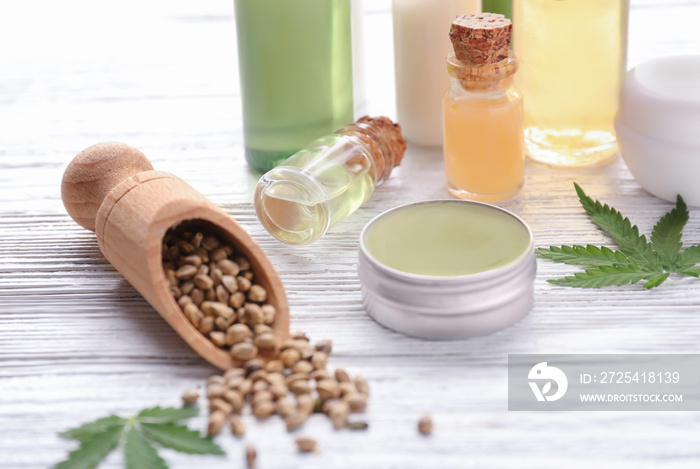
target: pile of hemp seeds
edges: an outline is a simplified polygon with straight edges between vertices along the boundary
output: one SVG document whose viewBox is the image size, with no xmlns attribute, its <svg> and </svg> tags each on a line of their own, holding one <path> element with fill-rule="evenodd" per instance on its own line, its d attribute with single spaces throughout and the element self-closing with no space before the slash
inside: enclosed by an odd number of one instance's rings
<svg viewBox="0 0 700 469">
<path fill-rule="evenodd" d="M 233 246 L 223 243 L 215 236 L 198 232 L 178 232 L 171 230 L 164 237 L 162 251 L 163 267 L 170 290 L 188 320 L 215 345 L 230 352 L 233 358 L 243 363 L 242 367 L 229 369 L 224 374 L 210 377 L 206 385 L 206 396 L 209 402 L 208 435 L 215 436 L 227 423 L 234 435 L 241 436 L 246 432 L 240 416 L 247 404 L 257 418 L 262 419 L 277 414 L 283 418 L 289 431 L 299 428 L 312 413 L 325 413 L 335 428 L 366 429 L 367 422 L 349 420 L 349 414 L 363 412 L 367 406 L 369 390 L 367 381 L 360 376 L 350 377 L 344 369 L 327 370 L 328 357 L 332 351 L 332 341 L 322 340 L 313 345 L 303 332 L 292 332 L 289 339 L 280 344 L 272 327 L 276 312 L 274 305 L 267 303 L 267 289 L 256 283 L 250 262 L 236 253 Z M 184 392 L 182 398 L 185 405 L 195 405 L 200 393 L 195 389 Z M 310 445 L 297 443 L 302 451 Z M 268 360 L 260 358 L 263 354 Z"/>
</svg>

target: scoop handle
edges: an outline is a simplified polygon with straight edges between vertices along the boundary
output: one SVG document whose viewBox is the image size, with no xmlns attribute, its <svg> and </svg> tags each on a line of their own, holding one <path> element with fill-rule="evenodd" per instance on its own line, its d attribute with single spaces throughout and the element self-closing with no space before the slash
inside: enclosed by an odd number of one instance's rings
<svg viewBox="0 0 700 469">
<path fill-rule="evenodd" d="M 92 231 L 96 230 L 95 219 L 105 197 L 120 183 L 136 174 L 154 169 L 151 163 L 142 152 L 126 144 L 117 142 L 103 142 L 91 146 L 77 154 L 69 164 L 64 173 L 61 186 L 61 194 L 64 205 L 70 217 L 80 225 Z"/>
</svg>

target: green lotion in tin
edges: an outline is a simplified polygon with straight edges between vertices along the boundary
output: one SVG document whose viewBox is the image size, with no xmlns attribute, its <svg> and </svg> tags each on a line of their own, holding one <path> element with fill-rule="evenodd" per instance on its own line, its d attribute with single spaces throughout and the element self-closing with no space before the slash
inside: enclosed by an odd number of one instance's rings
<svg viewBox="0 0 700 469">
<path fill-rule="evenodd" d="M 521 221 L 505 212 L 487 205 L 454 201 L 437 201 L 397 209 L 376 220 L 365 232 L 364 243 L 369 254 L 382 264 L 393 269 L 406 273 L 430 276 L 448 277 L 472 274 L 495 269 L 507 265 L 524 255 L 528 249 L 530 237 L 528 230 Z"/>
</svg>

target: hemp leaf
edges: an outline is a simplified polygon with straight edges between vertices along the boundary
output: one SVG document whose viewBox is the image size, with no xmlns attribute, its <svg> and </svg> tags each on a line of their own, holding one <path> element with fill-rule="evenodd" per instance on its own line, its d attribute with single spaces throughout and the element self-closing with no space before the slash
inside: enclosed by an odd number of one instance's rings
<svg viewBox="0 0 700 469">
<path fill-rule="evenodd" d="M 176 408 L 166 408 L 156 407 L 143 410 L 136 415 L 126 419 L 113 415 L 90 422 L 60 434 L 61 437 L 78 440 L 81 446 L 70 452 L 66 460 L 56 465 L 54 469 L 93 469 L 123 441 L 124 460 L 127 469 L 167 469 L 167 463 L 159 456 L 154 444 L 186 453 L 224 455 L 224 451 L 209 437 L 201 437 L 199 433 L 183 425 L 177 425 L 178 421 L 196 416 L 198 409 L 190 407 Z"/>
<path fill-rule="evenodd" d="M 578 184 L 574 183 L 581 204 L 591 220 L 611 236 L 621 249 L 615 251 L 604 246 L 600 247 L 591 245 L 583 246 L 579 245 L 543 248 L 537 248 L 538 257 L 561 263 L 584 266 L 586 271 L 576 273 L 572 276 L 548 280 L 555 285 L 583 288 L 597 288 L 616 285 L 633 284 L 645 281 L 644 287 L 650 289 L 660 285 L 673 273 L 696 277 L 700 277 L 700 246 L 691 246 L 682 251 L 682 232 L 689 219 L 689 213 L 686 205 L 681 196 L 677 196 L 676 207 L 661 218 L 654 227 L 648 242 L 644 235 L 640 235 L 637 227 L 615 209 L 590 198 Z"/>
</svg>

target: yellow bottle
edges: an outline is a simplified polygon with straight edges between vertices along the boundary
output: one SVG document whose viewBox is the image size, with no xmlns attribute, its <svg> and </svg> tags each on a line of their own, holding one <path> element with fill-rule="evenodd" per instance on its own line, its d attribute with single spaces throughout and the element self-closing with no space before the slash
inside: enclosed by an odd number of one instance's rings
<svg viewBox="0 0 700 469">
<path fill-rule="evenodd" d="M 627 28 L 629 0 L 513 0 L 514 49 L 522 64 L 516 81 L 525 98 L 525 138 L 527 155 L 534 160 L 555 165 L 588 165 L 609 161 L 617 152 L 613 123 L 618 104 L 618 95 L 626 63 Z"/>
<path fill-rule="evenodd" d="M 524 167 L 523 124 L 523 99 L 512 81 L 519 65 L 513 52 L 508 52 L 505 44 L 507 56 L 492 63 L 478 64 L 468 60 L 459 60 L 455 53 L 447 56 L 447 69 L 452 79 L 452 86 L 443 97 L 444 129 L 444 155 L 448 189 L 455 197 L 484 201 L 495 201 L 510 197 L 517 193 L 523 185 Z"/>
</svg>

